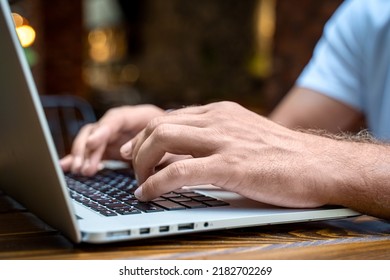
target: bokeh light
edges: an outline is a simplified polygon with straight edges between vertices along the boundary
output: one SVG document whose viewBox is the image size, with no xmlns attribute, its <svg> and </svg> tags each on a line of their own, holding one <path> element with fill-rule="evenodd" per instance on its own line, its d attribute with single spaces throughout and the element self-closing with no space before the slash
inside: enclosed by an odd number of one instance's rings
<svg viewBox="0 0 390 280">
<path fill-rule="evenodd" d="M 20 15 L 16 13 L 12 14 L 16 29 L 17 34 L 19 38 L 21 45 L 25 48 L 29 47 L 30 46 L 34 43 L 36 37 L 36 33 L 34 29 L 31 27 L 26 19 Z"/>
</svg>

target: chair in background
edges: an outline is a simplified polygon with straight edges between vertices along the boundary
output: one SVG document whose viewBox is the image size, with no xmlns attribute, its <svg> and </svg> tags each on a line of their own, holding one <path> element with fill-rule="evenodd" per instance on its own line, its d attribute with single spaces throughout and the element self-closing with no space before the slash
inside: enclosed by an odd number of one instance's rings
<svg viewBox="0 0 390 280">
<path fill-rule="evenodd" d="M 91 105 L 85 100 L 77 96 L 71 95 L 41 95 L 41 100 L 49 125 L 59 156 L 62 157 L 69 153 L 71 149 L 72 142 L 82 126 L 88 123 L 96 122 L 96 115 Z"/>
</svg>

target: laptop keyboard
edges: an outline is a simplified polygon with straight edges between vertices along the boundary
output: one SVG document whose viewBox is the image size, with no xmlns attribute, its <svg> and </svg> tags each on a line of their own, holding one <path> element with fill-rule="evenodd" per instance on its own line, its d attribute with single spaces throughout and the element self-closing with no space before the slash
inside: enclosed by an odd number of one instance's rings
<svg viewBox="0 0 390 280">
<path fill-rule="evenodd" d="M 164 211 L 180 210 L 211 207 L 225 206 L 230 204 L 225 202 L 190 190 L 180 189 L 166 194 L 149 202 L 141 202 L 135 198 L 134 192 L 137 187 L 137 181 L 127 173 L 109 170 L 104 170 L 92 177 L 88 177 L 67 173 L 65 175 L 71 198 L 89 208 L 105 216 L 129 215 L 134 214 L 159 212 Z"/>
</svg>

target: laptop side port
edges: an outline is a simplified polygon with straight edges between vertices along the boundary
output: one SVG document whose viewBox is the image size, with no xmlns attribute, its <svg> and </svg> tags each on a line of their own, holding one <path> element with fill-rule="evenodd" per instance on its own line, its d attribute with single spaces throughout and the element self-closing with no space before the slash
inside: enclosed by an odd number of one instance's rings
<svg viewBox="0 0 390 280">
<path fill-rule="evenodd" d="M 169 232 L 169 226 L 160 226 L 159 228 L 159 232 Z"/>
<path fill-rule="evenodd" d="M 178 228 L 179 232 L 181 230 L 189 230 L 194 229 L 195 225 L 194 223 L 187 223 L 183 224 L 180 224 L 179 223 Z"/>
<path fill-rule="evenodd" d="M 149 234 L 150 232 L 150 228 L 141 228 L 139 231 L 140 234 Z"/>
<path fill-rule="evenodd" d="M 131 231 L 127 230 L 123 230 L 125 231 L 108 232 L 107 235 L 108 237 L 115 238 L 129 236 L 131 235 Z"/>
</svg>

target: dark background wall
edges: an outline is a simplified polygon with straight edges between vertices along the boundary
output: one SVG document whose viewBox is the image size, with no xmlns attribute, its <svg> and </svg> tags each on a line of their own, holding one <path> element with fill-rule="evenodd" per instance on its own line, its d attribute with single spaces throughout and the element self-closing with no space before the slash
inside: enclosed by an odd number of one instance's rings
<svg viewBox="0 0 390 280">
<path fill-rule="evenodd" d="M 274 41 L 274 68 L 272 77 L 266 81 L 267 85 L 264 91 L 266 101 L 265 102 L 267 108 L 273 108 L 291 87 L 298 76 L 311 57 L 314 46 L 322 34 L 323 26 L 336 9 L 343 1 L 341 0 L 328 0 L 324 1 L 308 0 L 291 1 L 279 0 L 276 7 L 277 20 L 276 21 L 276 29 Z"/>
<path fill-rule="evenodd" d="M 222 99 L 234 100 L 263 113 L 268 113 L 291 87 L 302 69 L 309 59 L 316 41 L 320 37 L 324 23 L 342 1 L 338 0 L 303 0 L 295 1 L 279 0 L 276 4 L 276 27 L 272 55 L 273 69 L 268 77 L 261 77 L 254 75 L 249 66 L 256 52 L 254 17 L 259 0 L 197 0 L 134 0 L 120 1 L 121 7 L 126 7 L 121 26 L 125 31 L 128 39 L 127 46 L 127 56 L 116 67 L 126 64 L 134 65 L 139 73 L 137 80 L 130 83 L 98 89 L 91 86 L 85 78 L 85 66 L 89 60 L 86 54 L 87 31 L 83 23 L 83 1 L 35 0 L 16 2 L 11 8 L 22 12 L 37 30 L 37 40 L 33 47 L 39 55 L 39 62 L 32 67 L 41 94 L 55 94 L 70 93 L 84 97 L 92 102 L 101 111 L 121 103 L 151 102 L 166 107 L 179 106 L 179 104 L 200 104 Z"/>
</svg>

